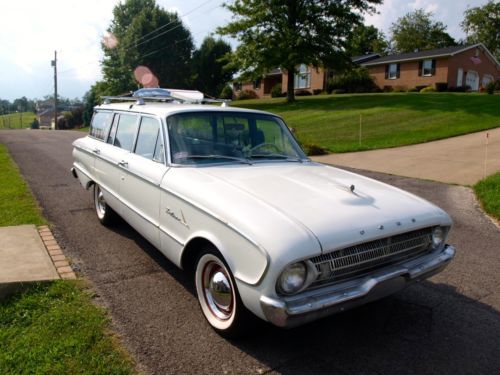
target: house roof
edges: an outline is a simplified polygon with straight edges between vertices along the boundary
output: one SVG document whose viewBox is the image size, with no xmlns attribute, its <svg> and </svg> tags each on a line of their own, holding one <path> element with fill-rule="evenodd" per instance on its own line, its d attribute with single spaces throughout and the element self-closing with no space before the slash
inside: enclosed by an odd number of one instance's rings
<svg viewBox="0 0 500 375">
<path fill-rule="evenodd" d="M 471 45 L 469 46 L 456 46 L 415 52 L 385 56 L 380 58 L 363 63 L 360 65 L 367 66 L 371 66 L 390 63 L 419 60 L 429 58 L 433 58 L 453 56 L 459 53 L 478 47 L 482 48 L 496 66 L 500 68 L 500 64 L 487 48 L 481 43 Z"/>
<path fill-rule="evenodd" d="M 378 53 L 373 53 L 369 54 L 356 56 L 354 56 L 351 58 L 351 62 L 360 64 L 366 61 L 373 60 L 380 57 L 381 55 Z"/>
</svg>

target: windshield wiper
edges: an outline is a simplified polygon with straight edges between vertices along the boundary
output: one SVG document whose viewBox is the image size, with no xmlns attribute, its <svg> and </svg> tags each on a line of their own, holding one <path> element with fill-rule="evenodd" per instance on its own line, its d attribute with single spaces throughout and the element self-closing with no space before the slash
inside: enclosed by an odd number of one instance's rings
<svg viewBox="0 0 500 375">
<path fill-rule="evenodd" d="M 224 159 L 236 161 L 246 164 L 248 164 L 252 165 L 251 161 L 247 159 L 229 156 L 225 155 L 212 154 L 210 155 L 188 155 L 180 159 Z"/>
<path fill-rule="evenodd" d="M 279 154 L 253 154 L 248 157 L 251 159 L 255 158 L 258 159 L 263 159 L 267 158 L 272 159 L 285 159 L 283 160 L 302 162 L 301 158 L 296 157 L 292 157 L 287 155 Z"/>
</svg>

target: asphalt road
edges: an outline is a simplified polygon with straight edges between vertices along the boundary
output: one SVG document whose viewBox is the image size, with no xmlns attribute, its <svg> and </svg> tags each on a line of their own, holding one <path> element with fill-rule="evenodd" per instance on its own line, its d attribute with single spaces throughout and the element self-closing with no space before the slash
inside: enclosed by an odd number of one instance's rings
<svg viewBox="0 0 500 375">
<path fill-rule="evenodd" d="M 53 223 L 55 236 L 80 273 L 92 283 L 98 301 L 109 309 L 115 330 L 122 336 L 124 344 L 138 361 L 138 370 L 148 373 L 210 373 L 361 374 L 495 374 L 500 374 L 500 230 L 479 209 L 470 190 L 462 187 L 373 173 L 361 172 L 417 194 L 441 206 L 453 217 L 455 225 L 449 239 L 458 249 L 457 257 L 444 272 L 427 281 L 409 288 L 392 297 L 288 331 L 264 325 L 256 330 L 254 337 L 241 341 L 228 341 L 215 334 L 206 324 L 198 306 L 190 280 L 126 224 L 121 223 L 109 230 L 99 224 L 93 212 L 91 194 L 83 190 L 69 172 L 71 165 L 71 142 L 84 134 L 75 132 L 37 131 L 27 130 L 9 131 L 0 131 L 0 142 L 6 144 L 40 204 L 46 217 Z"/>
</svg>

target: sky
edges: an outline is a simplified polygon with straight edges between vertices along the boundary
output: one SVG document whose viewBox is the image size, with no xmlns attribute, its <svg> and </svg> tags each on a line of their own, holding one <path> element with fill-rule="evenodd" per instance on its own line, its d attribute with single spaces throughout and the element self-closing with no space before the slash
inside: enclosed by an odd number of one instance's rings
<svg viewBox="0 0 500 375">
<path fill-rule="evenodd" d="M 100 64 L 102 57 L 100 42 L 111 21 L 113 8 L 120 0 L 16 0 L 2 2 L 0 12 L 0 98 L 11 100 L 24 96 L 34 99 L 53 93 L 53 69 L 50 61 L 54 59 L 54 51 L 57 51 L 58 63 L 58 94 L 71 99 L 81 98 L 94 82 L 102 78 Z M 420 8 L 434 13 L 436 19 L 448 26 L 447 32 L 457 40 L 465 37 L 459 25 L 467 8 L 484 5 L 488 0 L 384 0 L 384 4 L 377 7 L 378 14 L 366 15 L 366 23 L 378 27 L 388 36 L 391 24 L 406 13 Z M 158 4 L 168 10 L 177 12 L 187 27 L 191 30 L 196 46 L 200 45 L 203 38 L 231 19 L 231 13 L 222 7 L 223 0 L 157 0 Z"/>
</svg>

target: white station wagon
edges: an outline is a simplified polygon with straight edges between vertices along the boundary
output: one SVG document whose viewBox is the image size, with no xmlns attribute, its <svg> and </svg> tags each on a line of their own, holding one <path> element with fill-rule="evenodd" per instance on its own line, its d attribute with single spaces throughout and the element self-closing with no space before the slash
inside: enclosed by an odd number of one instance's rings
<svg viewBox="0 0 500 375">
<path fill-rule="evenodd" d="M 249 327 L 248 321 L 256 316 L 281 327 L 292 327 L 387 296 L 410 284 L 440 272 L 454 256 L 455 249 L 445 243 L 452 221 L 444 211 L 423 199 L 391 186 L 347 171 L 313 162 L 308 159 L 281 118 L 270 113 L 220 106 L 199 104 L 203 97 L 202 93 L 162 89 L 152 97 L 110 98 L 95 108 L 89 135 L 74 142 L 74 165 L 72 172 L 86 189 L 93 188 L 95 208 L 100 223 L 107 225 L 117 213 L 176 265 L 192 272 L 202 312 L 212 327 L 222 335 L 233 336 Z"/>
</svg>

